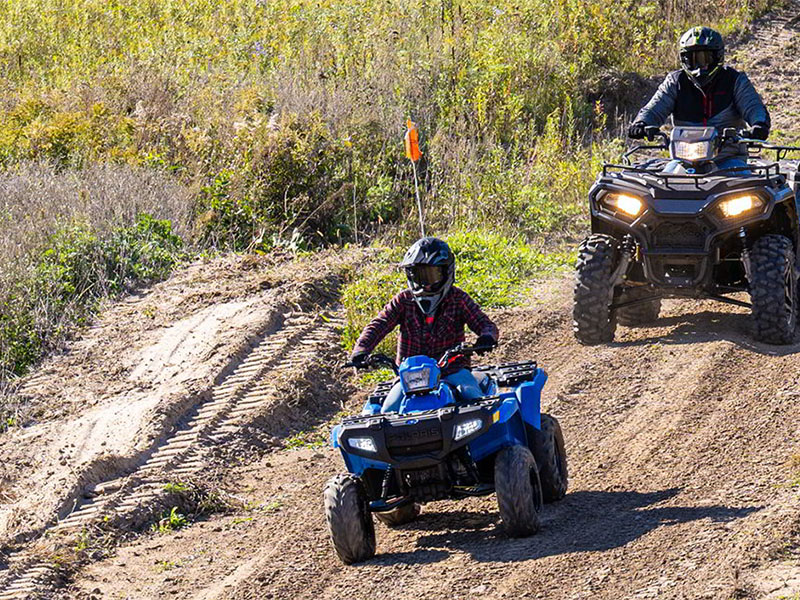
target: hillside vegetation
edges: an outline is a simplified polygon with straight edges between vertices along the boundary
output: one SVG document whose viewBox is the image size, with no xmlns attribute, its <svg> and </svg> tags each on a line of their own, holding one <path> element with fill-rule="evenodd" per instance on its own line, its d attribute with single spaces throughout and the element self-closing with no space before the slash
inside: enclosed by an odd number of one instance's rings
<svg viewBox="0 0 800 600">
<path fill-rule="evenodd" d="M 580 221 L 583 194 L 600 162 L 621 148 L 612 135 L 619 107 L 603 104 L 602 86 L 628 72 L 650 75 L 673 67 L 675 36 L 688 24 L 703 21 L 728 32 L 742 28 L 769 0 L 728 0 L 710 5 L 673 0 L 609 4 L 596 0 L 512 0 L 364 1 L 235 0 L 219 3 L 206 0 L 10 0 L 0 5 L 0 157 L 8 187 L 29 181 L 28 194 L 5 196 L 0 221 L 15 223 L 4 232 L 0 285 L 0 374 L 20 374 L 45 348 L 52 347 L 105 296 L 163 276 L 182 255 L 182 248 L 267 251 L 279 245 L 299 251 L 327 244 L 411 235 L 415 226 L 410 173 L 400 142 L 406 116 L 418 121 L 423 135 L 422 173 L 429 224 L 437 232 L 490 228 L 526 240 L 544 233 L 572 231 Z M 115 210 L 108 210 L 105 189 L 115 188 Z M 101 186 L 91 182 L 100 168 L 108 179 Z"/>
</svg>

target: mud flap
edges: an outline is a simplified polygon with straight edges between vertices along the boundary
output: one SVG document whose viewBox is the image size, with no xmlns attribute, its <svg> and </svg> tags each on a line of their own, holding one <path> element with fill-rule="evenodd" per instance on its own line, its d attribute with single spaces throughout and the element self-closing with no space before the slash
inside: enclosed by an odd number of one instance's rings
<svg viewBox="0 0 800 600">
<path fill-rule="evenodd" d="M 541 392 L 548 377 L 546 373 L 541 369 L 537 369 L 536 375 L 532 381 L 522 383 L 515 389 L 515 393 L 520 406 L 520 411 L 524 421 L 537 429 L 541 429 Z"/>
</svg>

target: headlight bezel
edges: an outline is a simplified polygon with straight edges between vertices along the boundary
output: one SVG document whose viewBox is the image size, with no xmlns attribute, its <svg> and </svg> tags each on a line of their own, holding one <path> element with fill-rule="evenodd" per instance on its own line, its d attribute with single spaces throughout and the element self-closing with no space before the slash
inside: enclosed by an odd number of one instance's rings
<svg viewBox="0 0 800 600">
<path fill-rule="evenodd" d="M 767 203 L 762 196 L 751 190 L 750 191 L 728 194 L 721 197 L 716 201 L 714 209 L 719 218 L 724 222 L 730 222 L 762 214 Z M 749 206 L 745 206 L 744 199 L 749 200 Z M 727 210 L 730 207 L 731 211 Z"/>
<path fill-rule="evenodd" d="M 611 213 L 615 216 L 621 216 L 627 219 L 634 220 L 640 217 L 645 211 L 647 205 L 644 198 L 631 192 L 623 191 L 614 191 L 610 190 L 605 192 L 597 199 L 600 206 Z"/>
<path fill-rule="evenodd" d="M 475 417 L 463 421 L 457 424 L 453 431 L 453 441 L 457 442 L 481 430 L 485 421 L 479 417 Z"/>
<path fill-rule="evenodd" d="M 715 156 L 715 146 L 711 140 L 693 141 L 687 141 L 677 140 L 672 142 L 671 155 L 673 159 L 695 163 L 709 161 Z"/>
<path fill-rule="evenodd" d="M 435 373 L 435 371 L 430 365 L 423 365 L 401 370 L 400 374 L 401 384 L 405 393 L 410 394 L 416 394 L 425 393 L 433 390 L 438 386 L 440 373 Z"/>
</svg>

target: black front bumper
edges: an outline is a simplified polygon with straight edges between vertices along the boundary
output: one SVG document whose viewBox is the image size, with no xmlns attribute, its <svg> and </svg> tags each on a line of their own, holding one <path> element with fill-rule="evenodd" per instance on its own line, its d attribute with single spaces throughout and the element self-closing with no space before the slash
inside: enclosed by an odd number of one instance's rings
<svg viewBox="0 0 800 600">
<path fill-rule="evenodd" d="M 338 443 L 345 452 L 367 459 L 384 462 L 396 469 L 424 469 L 438 465 L 451 453 L 465 446 L 471 441 L 488 430 L 493 423 L 493 415 L 502 403 L 499 397 L 490 397 L 476 402 L 445 407 L 437 410 L 407 415 L 381 415 L 357 417 L 343 421 Z M 457 425 L 477 418 L 481 419 L 481 427 L 459 440 L 454 441 Z M 348 443 L 354 438 L 370 438 L 375 442 L 376 452 L 356 448 Z"/>
</svg>

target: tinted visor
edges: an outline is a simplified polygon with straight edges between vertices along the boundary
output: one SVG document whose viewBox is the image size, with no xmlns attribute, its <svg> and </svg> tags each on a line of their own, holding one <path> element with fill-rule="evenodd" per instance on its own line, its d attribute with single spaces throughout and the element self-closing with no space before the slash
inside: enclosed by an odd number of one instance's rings
<svg viewBox="0 0 800 600">
<path fill-rule="evenodd" d="M 692 51 L 686 52 L 684 58 L 684 62 L 690 69 L 707 68 L 716 64 L 716 52 L 712 50 L 696 50 Z"/>
<path fill-rule="evenodd" d="M 446 267 L 431 265 L 413 265 L 405 268 L 409 280 L 416 288 L 428 291 L 434 291 L 444 283 L 446 278 Z"/>
</svg>

